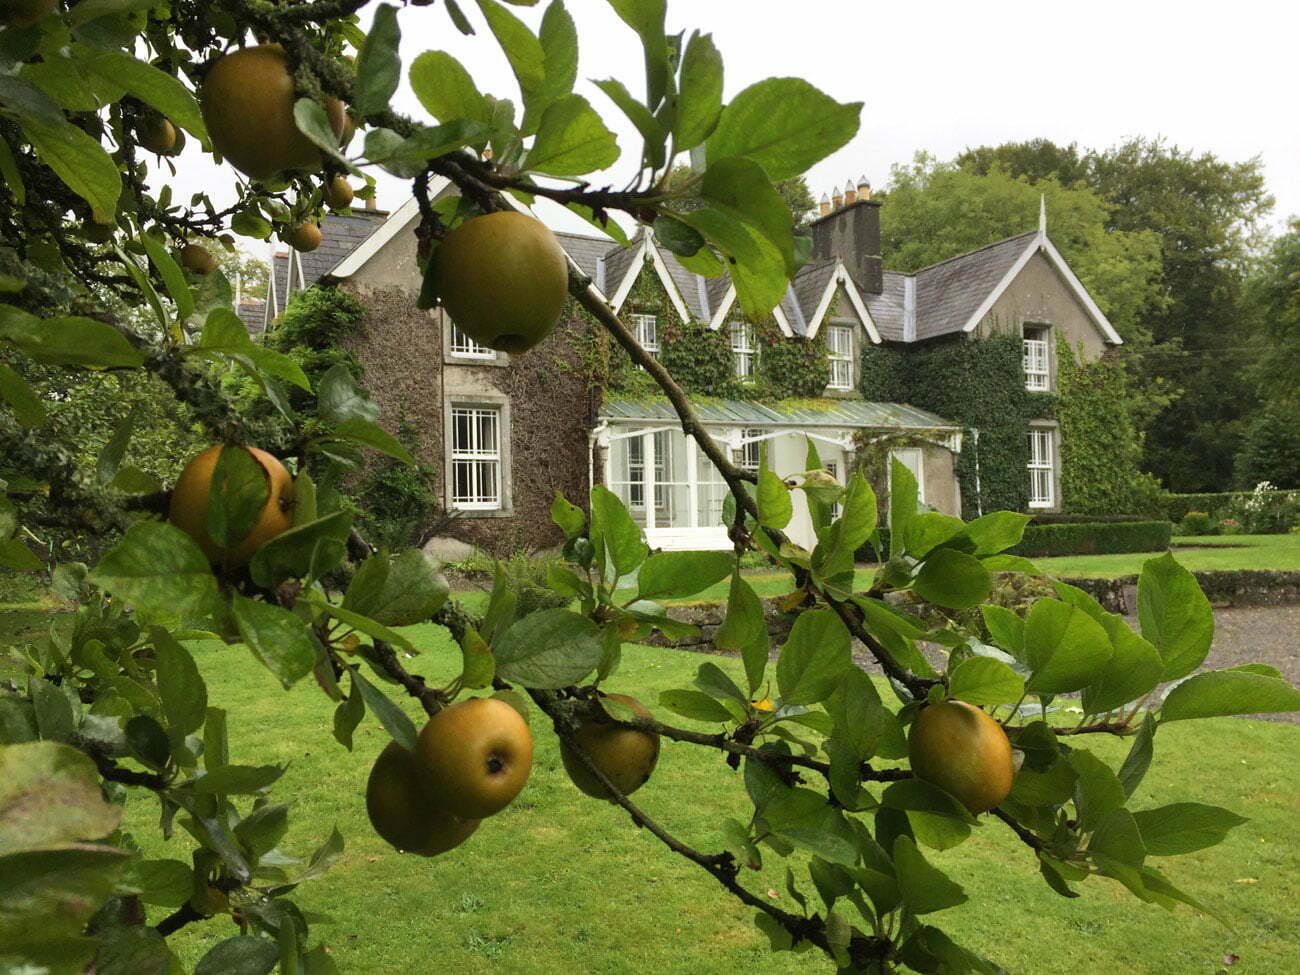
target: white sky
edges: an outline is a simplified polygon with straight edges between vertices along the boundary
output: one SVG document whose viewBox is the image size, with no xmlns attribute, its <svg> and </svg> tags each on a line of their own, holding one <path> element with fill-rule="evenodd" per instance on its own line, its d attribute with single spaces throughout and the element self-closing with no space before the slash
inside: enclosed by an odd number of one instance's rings
<svg viewBox="0 0 1300 975">
<path fill-rule="evenodd" d="M 1270 191 L 1278 198 L 1273 224 L 1300 212 L 1300 129 L 1296 112 L 1295 40 L 1300 23 L 1300 7 L 1282 0 L 1238 0 L 1232 3 L 1095 0 L 1065 4 L 1055 0 L 929 0 L 868 4 L 841 0 L 669 0 L 668 29 L 711 32 L 726 65 L 725 99 L 764 76 L 801 76 L 840 101 L 865 101 L 861 128 L 853 142 L 814 168 L 807 179 L 815 197 L 864 172 L 875 186 L 885 186 L 890 167 L 925 149 L 946 160 L 969 146 L 1042 138 L 1104 149 L 1133 135 L 1162 136 L 1182 147 L 1237 162 L 1260 155 Z M 638 97 L 645 92 L 638 41 L 602 0 L 568 0 L 578 26 L 581 51 L 578 86 L 617 133 L 625 156 L 610 178 L 627 179 L 640 143 L 618 110 L 587 79 L 619 78 Z M 461 37 L 438 4 L 401 10 L 403 68 L 426 49 L 445 49 L 463 62 L 486 92 L 518 100 L 513 77 L 471 0 L 460 0 L 480 31 L 473 37 Z M 208 189 L 220 205 L 232 198 L 233 178 L 190 150 L 177 190 Z M 405 183 L 380 173 L 378 205 L 389 210 L 404 201 Z M 393 107 L 421 118 L 422 110 L 404 81 Z M 539 7 L 512 9 L 535 26 L 542 13 Z M 554 219 L 556 223 L 577 231 L 588 226 L 574 217 Z"/>
</svg>

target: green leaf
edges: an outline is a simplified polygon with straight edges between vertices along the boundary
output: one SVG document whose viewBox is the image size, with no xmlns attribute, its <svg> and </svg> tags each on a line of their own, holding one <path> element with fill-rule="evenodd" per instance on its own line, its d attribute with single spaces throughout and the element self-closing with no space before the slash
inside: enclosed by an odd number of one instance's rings
<svg viewBox="0 0 1300 975">
<path fill-rule="evenodd" d="M 364 175 L 340 152 L 338 136 L 334 129 L 330 118 L 321 104 L 311 98 L 303 97 L 296 100 L 294 107 L 294 121 L 297 129 L 329 157 L 342 165 L 355 175 L 360 176 Z"/>
<path fill-rule="evenodd" d="M 276 847 L 287 831 L 288 825 L 288 804 L 259 804 L 235 826 L 235 835 L 254 858 L 259 858 Z"/>
<path fill-rule="evenodd" d="M 239 935 L 218 943 L 201 958 L 195 969 L 194 975 L 268 975 L 275 968 L 279 958 L 279 952 L 275 942 L 267 938 Z"/>
<path fill-rule="evenodd" d="M 406 447 L 385 430 L 372 422 L 361 418 L 351 418 L 339 422 L 334 429 L 334 433 L 337 437 L 372 448 L 412 467 L 416 466 L 416 460 Z"/>
<path fill-rule="evenodd" d="M 207 692 L 205 683 L 189 650 L 182 646 L 164 627 L 154 626 L 150 628 L 150 640 L 154 649 L 157 685 L 167 723 L 172 734 L 182 736 L 195 733 L 202 727 L 207 710 Z"/>
<path fill-rule="evenodd" d="M 486 125 L 490 122 L 489 106 L 469 73 L 457 59 L 442 51 L 428 51 L 419 55 L 411 64 L 409 78 L 413 90 L 421 104 L 432 117 L 441 122 L 448 122 L 455 119 L 466 119 Z"/>
<path fill-rule="evenodd" d="M 613 79 L 593 82 L 597 88 L 604 92 L 633 124 L 643 139 L 646 165 L 655 168 L 661 167 L 665 160 L 667 133 L 664 127 L 645 105 L 636 100 L 620 81 Z"/>
<path fill-rule="evenodd" d="M 129 443 L 136 422 L 141 412 L 141 404 L 137 403 L 116 428 L 112 436 L 99 455 L 97 462 L 97 474 L 101 485 L 107 486 L 113 481 Z"/>
<path fill-rule="evenodd" d="M 1153 740 L 1157 725 L 1152 715 L 1148 713 L 1144 717 L 1142 724 L 1118 773 L 1118 777 L 1123 785 L 1126 796 L 1132 796 L 1148 770 L 1153 756 Z"/>
<path fill-rule="evenodd" d="M 702 691 L 719 700 L 731 700 L 737 702 L 743 707 L 748 705 L 749 698 L 720 667 L 710 662 L 699 665 L 694 683 Z"/>
<path fill-rule="evenodd" d="M 243 640 L 258 658 L 287 688 L 310 673 L 316 661 L 316 650 L 311 638 L 309 626 L 303 619 L 280 607 L 234 594 L 232 604 L 233 617 Z"/>
<path fill-rule="evenodd" d="M 1105 630 L 1083 610 L 1055 599 L 1043 598 L 1035 601 L 1026 621 L 1025 634 L 1027 662 L 1033 672 L 1026 686 L 1031 694 L 1053 694 L 1078 690 L 1094 682 L 1102 672 L 1113 653 L 1111 642 Z"/>
<path fill-rule="evenodd" d="M 994 643 L 1022 663 L 1026 661 L 1024 642 L 1025 622 L 1020 615 L 1004 607 L 993 605 L 982 605 L 980 609 L 986 626 Z"/>
<path fill-rule="evenodd" d="M 709 695 L 699 691 L 684 689 L 662 691 L 658 699 L 661 706 L 675 714 L 688 719 L 711 723 L 728 723 L 734 720 L 730 712 L 720 703 Z"/>
<path fill-rule="evenodd" d="M 0 305 L 0 340 L 8 340 L 34 359 L 45 364 L 83 367 L 92 369 L 135 368 L 144 362 L 144 354 L 133 347 L 123 334 L 112 326 L 96 320 L 75 316 L 40 319 L 7 305 Z"/>
<path fill-rule="evenodd" d="M 151 234 L 142 233 L 140 239 L 150 260 L 162 279 L 169 295 L 175 304 L 177 319 L 183 322 L 193 314 L 195 307 L 194 299 L 182 270 L 162 243 Z"/>
<path fill-rule="evenodd" d="M 296 525 L 260 546 L 250 560 L 250 572 L 255 582 L 265 588 L 273 588 L 287 579 L 300 577 L 317 578 L 336 567 L 346 554 L 346 543 L 352 525 L 352 512 L 340 510 L 315 520 Z"/>
<path fill-rule="evenodd" d="M 259 521 L 270 495 L 270 475 L 262 464 L 247 448 L 227 446 L 220 450 L 213 472 L 206 515 L 206 531 L 215 545 L 223 549 L 231 548 L 249 536 Z"/>
<path fill-rule="evenodd" d="M 447 581 L 438 569 L 437 562 L 418 549 L 408 549 L 391 558 L 385 553 L 373 555 L 362 566 L 381 565 L 387 568 L 378 584 L 363 588 L 357 584 L 362 573 L 355 575 L 343 603 L 345 607 L 368 616 L 385 626 L 407 626 L 425 622 L 445 604 L 449 590 Z"/>
<path fill-rule="evenodd" d="M 571 540 L 582 535 L 586 527 L 586 516 L 582 509 L 568 501 L 561 492 L 557 491 L 550 508 L 551 518 L 564 534 L 567 540 Z"/>
<path fill-rule="evenodd" d="M 541 22 L 538 37 L 544 53 L 544 76 L 542 84 L 525 100 L 525 110 L 521 133 L 528 136 L 536 131 L 538 122 L 547 107 L 560 97 L 572 92 L 578 69 L 578 39 L 576 26 L 561 0 L 553 0 L 547 7 Z"/>
<path fill-rule="evenodd" d="M 1192 802 L 1182 802 L 1132 813 L 1145 847 L 1149 855 L 1162 856 L 1181 855 L 1216 845 L 1224 840 L 1229 830 L 1245 823 L 1247 819 L 1220 807 Z"/>
<path fill-rule="evenodd" d="M 315 595 L 311 600 L 325 612 L 359 632 L 368 635 L 377 640 L 389 643 L 408 653 L 416 653 L 415 648 L 408 638 L 401 633 L 384 626 L 367 616 L 328 603 L 323 596 Z"/>
<path fill-rule="evenodd" d="M 768 662 L 770 642 L 763 606 L 757 595 L 738 570 L 733 570 L 725 618 L 713 636 L 717 650 L 738 652 L 743 660 L 750 694 L 754 693 L 760 684 Z"/>
<path fill-rule="evenodd" d="M 1000 510 L 973 520 L 965 526 L 965 533 L 976 545 L 974 555 L 981 557 L 999 553 L 1020 543 L 1025 527 L 1033 516 Z"/>
<path fill-rule="evenodd" d="M 772 180 L 798 176 L 851 140 L 858 130 L 862 102 L 839 104 L 805 81 L 795 78 L 770 78 L 745 88 L 724 108 L 717 125 L 706 145 L 709 161 L 735 156 L 747 157 L 760 164 Z"/>
<path fill-rule="evenodd" d="M 124 882 L 139 892 L 140 899 L 147 904 L 168 907 L 179 907 L 193 896 L 195 881 L 193 869 L 189 864 L 176 859 L 165 859 L 149 860 L 137 859 L 130 862 Z"/>
<path fill-rule="evenodd" d="M 893 848 L 893 858 L 897 880 L 904 904 L 908 910 L 917 915 L 943 910 L 965 903 L 968 898 L 963 889 L 925 859 L 912 839 L 907 836 L 897 836 Z"/>
<path fill-rule="evenodd" d="M 787 526 L 793 514 L 793 505 L 789 490 L 779 477 L 764 465 L 759 476 L 757 499 L 760 524 L 767 529 L 782 530 Z"/>
<path fill-rule="evenodd" d="M 127 851 L 105 846 L 79 844 L 56 849 L 24 851 L 0 856 L 0 890 L 4 890 L 4 913 L 0 915 L 0 958 L 8 962 L 14 947 L 35 942 L 41 946 L 82 935 L 86 923 L 114 891 L 119 878 L 131 855 Z M 56 968 L 6 965 L 8 972 L 52 971 L 81 973 L 89 959 L 78 958 L 74 964 Z"/>
<path fill-rule="evenodd" d="M 399 745 L 409 751 L 414 751 L 416 747 L 417 733 L 415 726 L 402 708 L 362 676 L 359 670 L 353 669 L 352 674 L 353 686 L 360 692 L 366 706 L 376 717 L 382 726 Z"/>
<path fill-rule="evenodd" d="M 250 209 L 238 211 L 231 219 L 230 226 L 231 231 L 236 234 L 256 239 L 265 240 L 269 239 L 274 230 L 273 224 L 256 212 Z"/>
<path fill-rule="evenodd" d="M 695 31 L 688 40 L 682 60 L 677 109 L 673 132 L 677 151 L 688 151 L 703 142 L 713 131 L 721 114 L 723 85 L 723 61 L 710 35 Z"/>
<path fill-rule="evenodd" d="M 1300 710 L 1300 691 L 1286 681 L 1246 671 L 1211 671 L 1188 678 L 1170 691 L 1160 711 L 1160 722 L 1229 715 L 1290 712 Z"/>
<path fill-rule="evenodd" d="M 92 583 L 141 608 L 161 613 L 204 617 L 216 603 L 217 585 L 206 558 L 189 536 L 168 523 L 144 521 L 130 526 L 117 544 L 107 552 L 89 576 Z"/>
<path fill-rule="evenodd" d="M 116 164 L 98 141 L 76 126 L 66 121 L 53 122 L 29 116 L 20 118 L 19 125 L 24 135 L 40 157 L 71 190 L 91 205 L 94 219 L 102 223 L 112 223 L 121 191 L 121 179 Z"/>
<path fill-rule="evenodd" d="M 45 410 L 40 398 L 23 377 L 6 364 L 0 362 L 0 395 L 12 408 L 20 425 L 30 428 L 39 427 L 45 422 Z"/>
<path fill-rule="evenodd" d="M 940 545 L 961 535 L 967 525 L 958 518 L 938 512 L 924 512 L 916 515 L 907 521 L 904 543 L 904 550 L 914 558 L 920 559 Z"/>
<path fill-rule="evenodd" d="M 679 598 L 696 594 L 730 575 L 735 567 L 734 555 L 723 551 L 697 552 L 682 551 L 653 553 L 642 566 L 638 575 L 639 599 Z"/>
<path fill-rule="evenodd" d="M 677 217 L 707 237 L 724 253 L 745 317 L 750 320 L 763 320 L 785 294 L 789 283 L 789 273 L 782 251 L 754 229 L 728 212 L 712 206 L 705 206 L 698 209 L 679 213 Z"/>
<path fill-rule="evenodd" d="M 371 399 L 369 395 L 358 383 L 346 365 L 338 362 L 328 370 L 318 383 L 317 392 L 318 413 L 328 423 L 336 424 L 354 418 L 373 421 L 379 416 L 379 408 Z"/>
<path fill-rule="evenodd" d="M 1097 680 L 1083 689 L 1081 703 L 1086 714 L 1101 714 L 1142 697 L 1154 689 L 1159 683 L 1163 665 L 1156 649 L 1146 640 L 1134 633 L 1120 617 L 1112 617 L 1108 623 L 1103 623 L 1111 637 L 1114 653 L 1101 672 Z"/>
<path fill-rule="evenodd" d="M 796 788 L 785 791 L 763 807 L 762 815 L 769 828 L 798 847 L 820 856 L 828 861 L 846 866 L 854 866 L 857 860 L 857 849 L 852 830 L 840 811 L 829 804 L 825 796 L 806 788 Z"/>
<path fill-rule="evenodd" d="M 1127 809 L 1119 808 L 1110 812 L 1093 834 L 1088 846 L 1089 852 L 1099 854 L 1132 867 L 1139 867 L 1145 858 L 1146 850 L 1133 815 Z"/>
<path fill-rule="evenodd" d="M 751 159 L 729 158 L 712 161 L 704 174 L 700 189 L 702 197 L 715 207 L 752 227 L 781 253 L 788 273 L 792 274 L 798 269 L 793 252 L 793 219 L 789 208 L 760 166 Z"/>
<path fill-rule="evenodd" d="M 463 687 L 470 689 L 479 689 L 491 686 L 496 670 L 495 659 L 487 644 L 472 626 L 467 625 L 460 643 L 462 654 L 462 665 L 461 682 Z"/>
<path fill-rule="evenodd" d="M 364 697 L 354 680 L 348 695 L 336 708 L 333 718 L 333 734 L 336 740 L 351 752 L 353 748 L 353 733 L 365 714 Z"/>
<path fill-rule="evenodd" d="M 0 540 L 0 566 L 16 571 L 27 572 L 39 571 L 45 568 L 45 564 L 31 551 L 23 541 L 14 538 Z"/>
<path fill-rule="evenodd" d="M 913 778 L 892 783 L 886 787 L 881 797 L 881 804 L 888 808 L 926 813 L 949 818 L 973 825 L 976 820 L 959 800 L 938 786 L 920 779 Z"/>
<path fill-rule="evenodd" d="M 1213 613 L 1209 603 L 1193 575 L 1176 561 L 1170 553 L 1145 562 L 1138 583 L 1138 612 L 1142 635 L 1156 647 L 1165 665 L 1160 679 L 1167 681 L 1186 676 L 1202 664 L 1212 643 L 1214 627 Z"/>
<path fill-rule="evenodd" d="M 506 56 L 514 73 L 526 103 L 530 95 L 545 82 L 545 53 L 538 39 L 521 20 L 494 0 L 477 0 L 492 32 Z"/>
<path fill-rule="evenodd" d="M 1075 798 L 1079 813 L 1079 827 L 1081 832 L 1090 832 L 1098 828 L 1114 810 L 1123 806 L 1126 798 L 1122 783 L 1108 765 L 1088 751 L 1076 748 L 1068 755 L 1068 760 L 1078 776 L 1075 787 Z"/>
<path fill-rule="evenodd" d="M 1024 682 L 1022 677 L 1006 664 L 994 658 L 975 656 L 961 661 L 949 674 L 949 697 L 980 706 L 992 706 L 1017 703 L 1024 694 Z"/>
<path fill-rule="evenodd" d="M 641 536 L 641 531 L 617 496 L 602 485 L 595 485 L 591 490 L 591 536 L 599 551 L 603 549 L 606 557 L 620 575 L 629 575 L 645 560 L 648 550 Z"/>
<path fill-rule="evenodd" d="M 164 770 L 170 758 L 170 743 L 165 730 L 158 721 L 148 714 L 136 714 L 126 722 L 123 729 L 126 742 L 132 756 L 146 766 L 157 771 Z"/>
<path fill-rule="evenodd" d="M 370 31 L 360 49 L 356 63 L 356 81 L 353 88 L 353 108 L 362 117 L 387 109 L 400 81 L 401 63 L 399 52 L 401 33 L 397 20 L 397 8 L 387 4 L 380 4 L 375 10 Z"/>
<path fill-rule="evenodd" d="M 104 801 L 96 768 L 91 759 L 76 749 L 60 743 L 44 741 L 0 746 L 0 856 L 23 850 L 35 849 L 101 838 L 117 828 L 122 818 L 122 808 Z"/>
<path fill-rule="evenodd" d="M 883 707 L 879 694 L 869 676 L 857 667 L 852 667 L 843 674 L 839 685 L 826 702 L 825 707 L 833 722 L 833 739 L 849 748 L 858 761 L 866 760 L 874 754 L 883 730 Z"/>
<path fill-rule="evenodd" d="M 188 786 L 191 791 L 201 794 L 235 795 L 248 795 L 261 793 L 282 776 L 286 769 L 276 765 L 256 766 L 225 765 L 209 769 L 200 777 L 196 779 Z"/>
<path fill-rule="evenodd" d="M 554 176 L 578 176 L 609 167 L 619 158 L 619 152 L 616 137 L 604 124 L 600 117 L 582 96 L 568 93 L 550 104 L 542 116 L 535 141 L 523 164 L 524 168 Z"/>
<path fill-rule="evenodd" d="M 668 95 L 670 58 L 665 36 L 666 0 L 609 0 L 610 5 L 622 20 L 637 33 L 640 38 L 644 52 L 646 78 L 647 102 L 651 109 L 657 111 L 661 101 Z"/>
<path fill-rule="evenodd" d="M 209 138 L 197 100 L 192 92 L 175 77 L 148 63 L 123 52 L 107 51 L 82 61 L 86 69 L 119 88 L 125 88 L 127 92 L 157 111 L 204 143 L 208 142 Z"/>
<path fill-rule="evenodd" d="M 215 355 L 231 356 L 261 380 L 263 374 L 284 379 L 307 391 L 311 390 L 310 382 L 298 363 L 288 356 L 253 342 L 242 321 L 229 307 L 215 307 L 207 315 L 199 342 L 192 351 L 210 358 Z"/>
<path fill-rule="evenodd" d="M 832 609 L 813 609 L 802 613 L 796 620 L 777 660 L 777 680 L 783 706 L 814 704 L 830 696 L 852 666 L 851 637 L 843 622 Z"/>
<path fill-rule="evenodd" d="M 912 587 L 925 600 L 951 609 L 963 609 L 976 606 L 988 597 L 992 586 L 992 579 L 987 569 L 975 557 L 954 549 L 944 548 L 934 552 L 924 561 Z"/>
<path fill-rule="evenodd" d="M 916 514 L 917 496 L 917 483 L 914 474 L 896 457 L 890 455 L 889 502 L 890 552 L 891 557 L 901 553 L 905 544 L 907 525 Z"/>
<path fill-rule="evenodd" d="M 602 643 L 599 628 L 590 620 L 576 613 L 562 609 L 549 609 L 532 613 L 517 620 L 494 644 L 497 672 L 501 679 L 531 688 L 558 688 L 577 683 L 596 668 L 602 658 Z"/>
</svg>

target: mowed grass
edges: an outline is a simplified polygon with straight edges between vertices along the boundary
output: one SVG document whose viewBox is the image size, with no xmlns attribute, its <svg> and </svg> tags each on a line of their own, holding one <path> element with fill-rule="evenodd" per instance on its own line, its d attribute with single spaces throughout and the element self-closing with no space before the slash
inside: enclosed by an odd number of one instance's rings
<svg viewBox="0 0 1300 975">
<path fill-rule="evenodd" d="M 313 941 L 325 940 L 344 972 L 698 973 L 831 971 L 819 955 L 771 954 L 744 909 L 696 867 L 677 857 L 612 806 L 589 799 L 569 784 L 558 759 L 554 736 L 535 712 L 536 764 L 523 795 L 454 852 L 429 860 L 395 853 L 369 831 L 362 798 L 369 764 L 387 739 L 372 717 L 362 723 L 350 754 L 330 737 L 332 704 L 308 681 L 285 693 L 242 647 L 194 644 L 213 704 L 229 709 L 233 762 L 289 764 L 273 795 L 294 804 L 291 830 L 281 847 L 303 857 L 337 825 L 347 840 L 346 850 L 329 874 L 298 889 L 299 905 L 334 919 L 313 926 Z M 928 919 L 947 927 L 956 939 L 998 960 L 1015 973 L 1135 972 L 1160 973 L 1217 972 L 1224 955 L 1241 957 L 1233 972 L 1290 974 L 1300 970 L 1300 913 L 1296 829 L 1300 821 L 1300 727 L 1235 719 L 1170 724 L 1157 735 L 1156 762 L 1131 806 L 1140 809 L 1182 800 L 1221 804 L 1251 818 L 1219 848 L 1161 861 L 1170 879 L 1220 913 L 1232 928 L 1184 907 L 1172 914 L 1138 901 L 1112 882 L 1093 877 L 1076 900 L 1064 900 L 1046 888 L 1027 849 L 995 820 L 986 820 L 965 845 L 929 857 L 965 887 L 971 902 Z M 720 818 L 747 814 L 743 785 L 714 751 L 666 742 L 655 778 L 634 798 L 655 818 L 699 849 L 717 850 Z M 653 704 L 665 688 L 687 686 L 703 657 L 678 651 L 628 646 L 612 687 Z M 150 855 L 189 858 L 190 842 L 180 829 L 171 844 L 160 841 L 155 803 L 141 795 L 128 806 L 129 827 Z M 413 669 L 445 680 L 459 661 L 441 627 L 413 628 L 412 637 L 426 650 Z M 235 930 L 228 918 L 189 925 L 172 939 L 188 965 Z M 784 886 L 785 862 L 768 852 L 762 873 L 745 872 L 745 883 L 787 910 L 798 910 Z M 1109 761 L 1118 762 L 1129 743 L 1098 736 L 1081 743 Z M 817 898 L 802 866 L 795 865 L 800 887 L 812 903 Z M 736 676 L 738 661 L 710 657 Z M 167 912 L 151 908 L 151 921 Z"/>
<path fill-rule="evenodd" d="M 1198 536 L 1173 537 L 1173 556 L 1189 570 L 1275 570 L 1300 571 L 1300 534 L 1275 534 L 1270 535 Z M 1054 575 L 1066 577 L 1114 577 L 1140 573 L 1143 564 L 1158 553 L 1129 553 L 1110 555 L 1086 555 L 1037 559 L 1036 564 Z"/>
</svg>

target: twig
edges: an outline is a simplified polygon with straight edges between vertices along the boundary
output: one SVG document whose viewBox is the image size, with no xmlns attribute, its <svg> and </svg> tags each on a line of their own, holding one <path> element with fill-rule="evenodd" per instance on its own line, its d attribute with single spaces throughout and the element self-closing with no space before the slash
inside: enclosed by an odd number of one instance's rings
<svg viewBox="0 0 1300 975">
<path fill-rule="evenodd" d="M 993 808 L 990 813 L 1010 827 L 1022 841 L 1036 852 L 1040 852 L 1046 850 L 1046 844 L 1039 838 L 999 807 Z"/>
<path fill-rule="evenodd" d="M 208 915 L 203 914 L 195 909 L 187 902 L 155 925 L 155 930 L 165 938 L 190 923 L 209 919 Z"/>
<path fill-rule="evenodd" d="M 447 703 L 446 697 L 438 689 L 428 686 L 422 676 L 412 674 L 403 667 L 391 646 L 382 640 L 374 639 L 373 644 L 377 658 L 387 672 L 402 685 L 409 695 L 418 700 L 428 714 L 432 715 L 443 709 Z"/>
</svg>

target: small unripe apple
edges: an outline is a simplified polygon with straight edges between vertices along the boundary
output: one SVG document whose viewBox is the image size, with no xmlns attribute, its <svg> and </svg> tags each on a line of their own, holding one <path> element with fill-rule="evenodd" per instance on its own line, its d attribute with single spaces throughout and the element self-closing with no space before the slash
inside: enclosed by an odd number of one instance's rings
<svg viewBox="0 0 1300 975">
<path fill-rule="evenodd" d="M 207 248 L 197 243 L 187 243 L 181 252 L 181 262 L 184 267 L 197 274 L 208 275 L 217 268 L 217 260 Z"/>
<path fill-rule="evenodd" d="M 327 182 L 323 188 L 323 199 L 330 208 L 334 210 L 346 209 L 351 206 L 354 198 L 354 192 L 350 183 L 343 176 L 335 176 Z"/>
<path fill-rule="evenodd" d="M 625 728 L 584 718 L 574 734 L 574 744 L 584 752 L 621 794 L 629 795 L 647 782 L 656 765 L 660 749 L 660 737 L 654 733 Z M 566 742 L 561 741 L 561 758 L 569 777 L 581 791 L 595 798 L 612 799 L 611 794 Z M 638 718 L 652 718 L 650 713 L 636 698 L 611 693 L 608 697 L 626 704 Z"/>
<path fill-rule="evenodd" d="M 961 701 L 950 699 L 921 708 L 911 727 L 908 742 L 909 761 L 916 776 L 949 792 L 975 814 L 994 808 L 1010 793 L 1015 774 L 1011 745 L 1001 725 L 981 709 Z"/>
<path fill-rule="evenodd" d="M 368 778 L 366 793 L 367 814 L 376 832 L 395 849 L 425 856 L 434 856 L 454 848 L 466 840 L 479 826 L 480 820 L 463 820 L 445 811 L 427 792 L 420 767 L 413 754 L 395 742 L 390 742 L 377 759 Z"/>
<path fill-rule="evenodd" d="M 136 142 L 143 148 L 156 154 L 163 155 L 172 153 L 175 148 L 177 139 L 177 129 L 169 120 L 161 116 L 151 114 L 141 119 L 136 128 Z"/>
<path fill-rule="evenodd" d="M 323 236 L 319 224 L 315 222 L 306 222 L 295 227 L 287 237 L 287 242 L 296 250 L 300 252 L 312 252 L 322 243 Z"/>
</svg>

